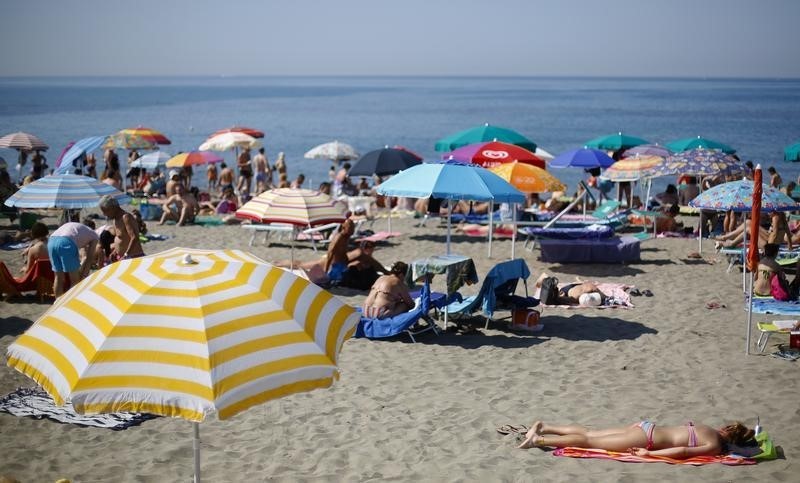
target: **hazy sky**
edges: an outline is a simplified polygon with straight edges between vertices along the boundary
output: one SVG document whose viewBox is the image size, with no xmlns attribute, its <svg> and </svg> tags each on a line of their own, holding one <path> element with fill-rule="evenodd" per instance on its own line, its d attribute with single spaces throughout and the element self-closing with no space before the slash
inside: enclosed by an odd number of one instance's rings
<svg viewBox="0 0 800 483">
<path fill-rule="evenodd" d="M 800 77 L 800 0 L 337 0 L 333 1 L 289 0 L 4 0 L 0 28 L 0 76 L 57 75 L 455 75 L 485 76 L 534 75 L 729 77 Z"/>
</svg>

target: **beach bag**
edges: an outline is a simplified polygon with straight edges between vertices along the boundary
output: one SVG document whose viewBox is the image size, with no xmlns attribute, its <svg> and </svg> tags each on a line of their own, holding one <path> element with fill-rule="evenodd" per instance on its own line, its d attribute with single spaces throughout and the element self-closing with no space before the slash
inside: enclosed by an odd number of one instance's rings
<svg viewBox="0 0 800 483">
<path fill-rule="evenodd" d="M 771 288 L 771 294 L 774 299 L 780 301 L 786 301 L 790 300 L 789 292 L 784 280 L 778 273 L 773 272 L 770 280 Z"/>
<path fill-rule="evenodd" d="M 540 297 L 540 302 L 545 305 L 557 305 L 558 293 L 558 279 L 555 277 L 547 277 L 541 282 Z"/>
</svg>

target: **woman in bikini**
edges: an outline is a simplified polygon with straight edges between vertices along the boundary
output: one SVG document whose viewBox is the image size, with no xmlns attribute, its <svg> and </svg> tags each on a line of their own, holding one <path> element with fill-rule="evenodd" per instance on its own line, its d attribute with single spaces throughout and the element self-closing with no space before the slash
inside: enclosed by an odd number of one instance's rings
<svg viewBox="0 0 800 483">
<path fill-rule="evenodd" d="M 410 295 L 404 280 L 409 266 L 402 262 L 395 262 L 391 268 L 389 274 L 379 277 L 372 286 L 362 308 L 365 317 L 384 319 L 408 311 L 414 307 L 414 302 Z"/>
<path fill-rule="evenodd" d="M 689 422 L 681 426 L 659 426 L 646 420 L 629 426 L 597 430 L 593 430 L 577 425 L 558 426 L 536 421 L 525 436 L 525 441 L 518 447 L 524 449 L 535 447 L 572 447 L 595 448 L 618 452 L 627 452 L 639 456 L 660 456 L 678 459 L 690 458 L 696 456 L 711 456 L 723 453 L 727 444 L 742 445 L 755 444 L 754 431 L 737 422 L 718 429 L 706 425 Z"/>
</svg>

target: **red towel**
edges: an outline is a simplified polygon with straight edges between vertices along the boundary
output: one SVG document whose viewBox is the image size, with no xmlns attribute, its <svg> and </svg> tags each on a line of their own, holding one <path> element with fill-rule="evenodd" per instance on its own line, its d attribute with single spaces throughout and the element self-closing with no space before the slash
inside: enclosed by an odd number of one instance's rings
<svg viewBox="0 0 800 483">
<path fill-rule="evenodd" d="M 659 462 L 671 464 L 675 464 L 692 465 L 696 466 L 714 463 L 718 463 L 728 465 L 749 465 L 756 464 L 756 460 L 748 458 L 736 457 L 729 455 L 705 456 L 697 456 L 685 459 L 676 459 L 658 456 L 636 456 L 629 453 L 623 453 L 608 451 L 600 449 L 595 449 L 570 447 L 556 449 L 552 455 L 576 458 L 592 458 L 611 459 L 624 462 L 645 463 L 652 463 Z"/>
</svg>

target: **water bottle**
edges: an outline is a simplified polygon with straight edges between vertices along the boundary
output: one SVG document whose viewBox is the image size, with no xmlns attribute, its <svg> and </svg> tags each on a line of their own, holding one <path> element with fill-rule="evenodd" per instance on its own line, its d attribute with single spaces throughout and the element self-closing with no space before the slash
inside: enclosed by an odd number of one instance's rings
<svg viewBox="0 0 800 483">
<path fill-rule="evenodd" d="M 762 430 L 761 426 L 760 425 L 760 418 L 761 417 L 757 416 L 757 420 L 754 430 L 755 435 L 758 435 Z"/>
</svg>

